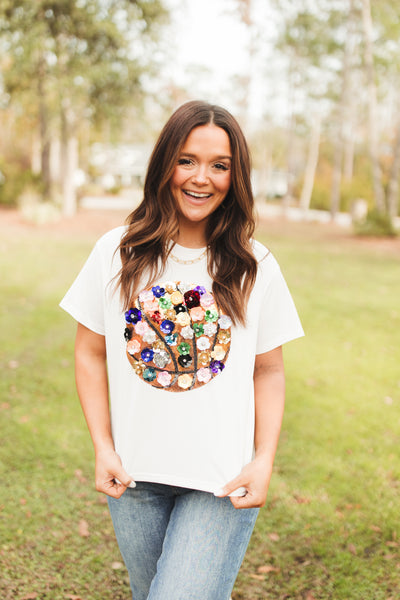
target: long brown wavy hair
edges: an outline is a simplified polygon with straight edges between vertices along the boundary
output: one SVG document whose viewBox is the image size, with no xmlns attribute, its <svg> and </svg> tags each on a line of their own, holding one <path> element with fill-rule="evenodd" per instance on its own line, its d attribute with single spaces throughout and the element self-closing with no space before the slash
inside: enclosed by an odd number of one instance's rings
<svg viewBox="0 0 400 600">
<path fill-rule="evenodd" d="M 118 280 L 121 296 L 125 309 L 129 308 L 132 300 L 139 291 L 138 286 L 143 275 L 148 276 L 148 286 L 161 275 L 173 246 L 170 241 L 178 239 L 179 227 L 177 207 L 170 188 L 170 182 L 182 148 L 190 132 L 198 126 L 213 124 L 225 130 L 229 137 L 232 153 L 231 186 L 223 202 L 212 214 L 208 220 L 206 231 L 208 254 L 208 271 L 213 281 L 212 291 L 221 310 L 230 316 L 233 322 L 245 324 L 247 303 L 256 278 L 257 262 L 252 251 L 251 240 L 255 227 L 254 212 L 254 201 L 251 187 L 250 174 L 251 167 L 249 150 L 240 126 L 231 114 L 222 107 L 199 101 L 189 101 L 176 110 L 165 125 L 154 147 L 149 163 L 144 186 L 144 196 L 142 202 L 127 218 L 128 228 L 121 240 L 119 248 L 122 264 Z"/>
</svg>

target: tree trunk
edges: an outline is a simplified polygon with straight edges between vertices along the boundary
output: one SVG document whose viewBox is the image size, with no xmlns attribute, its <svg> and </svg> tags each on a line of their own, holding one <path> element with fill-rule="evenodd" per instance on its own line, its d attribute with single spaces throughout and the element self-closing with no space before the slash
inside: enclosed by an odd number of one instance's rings
<svg viewBox="0 0 400 600">
<path fill-rule="evenodd" d="M 314 121 L 312 133 L 311 134 L 309 150 L 303 185 L 300 200 L 300 208 L 306 211 L 309 209 L 310 205 L 316 170 L 318 162 L 321 126 L 321 115 L 317 114 Z"/>
<path fill-rule="evenodd" d="M 348 13 L 346 37 L 343 60 L 341 90 L 339 105 L 337 109 L 337 133 L 334 151 L 334 157 L 331 192 L 331 215 L 333 219 L 340 209 L 341 187 L 343 164 L 343 158 L 345 153 L 346 139 L 351 128 L 350 124 L 351 120 L 351 102 L 352 100 L 350 91 L 351 77 L 351 58 L 354 51 L 354 38 L 353 34 L 354 16 L 354 0 L 349 0 L 348 5 Z M 346 158 L 347 162 L 350 158 L 347 154 Z M 348 171 L 345 175 L 349 175 Z"/>
<path fill-rule="evenodd" d="M 351 181 L 353 179 L 354 167 L 355 141 L 354 134 L 349 122 L 349 128 L 344 134 L 345 139 L 344 140 L 343 170 L 343 179 L 347 181 Z"/>
<path fill-rule="evenodd" d="M 33 174 L 38 175 L 41 173 L 41 141 L 38 135 L 34 133 L 33 135 L 31 147 L 31 169 Z"/>
<path fill-rule="evenodd" d="M 43 195 L 45 199 L 51 199 L 51 183 L 50 160 L 50 133 L 48 107 L 47 108 L 44 80 L 45 82 L 45 71 L 46 67 L 44 59 L 42 55 L 39 60 L 37 76 L 38 105 L 39 107 L 39 128 L 41 155 L 40 161 L 41 165 L 41 172 L 43 184 Z"/>
<path fill-rule="evenodd" d="M 78 165 L 78 147 L 77 140 L 73 133 L 74 129 L 74 122 L 72 110 L 65 102 L 61 109 L 61 163 L 60 167 L 62 187 L 62 212 L 64 216 L 69 217 L 76 215 L 77 205 L 75 175 Z"/>
<path fill-rule="evenodd" d="M 254 28 L 254 23 L 252 17 L 252 0 L 239 0 L 239 12 L 241 20 L 247 29 L 249 40 L 247 47 L 247 56 L 248 60 L 247 65 L 247 73 L 240 78 L 243 95 L 241 105 L 241 110 L 243 117 L 244 126 L 245 130 L 250 131 L 252 123 L 251 106 L 251 96 L 253 67 L 256 50 L 256 44 Z"/>
<path fill-rule="evenodd" d="M 384 192 L 382 182 L 382 174 L 379 162 L 377 116 L 377 93 L 375 79 L 375 72 L 373 58 L 373 31 L 370 0 L 362 0 L 363 31 L 364 35 L 365 51 L 364 56 L 368 90 L 369 128 L 369 149 L 372 171 L 375 204 L 378 211 L 382 213 L 385 212 L 385 203 Z"/>
<path fill-rule="evenodd" d="M 333 220 L 340 208 L 341 190 L 342 172 L 343 152 L 343 141 L 340 130 L 339 132 L 338 130 L 334 153 L 331 190 L 330 208 L 331 217 Z"/>
<path fill-rule="evenodd" d="M 288 105 L 289 119 L 287 131 L 286 150 L 286 161 L 287 183 L 287 191 L 282 201 L 283 207 L 289 206 L 293 197 L 293 180 L 295 144 L 296 123 L 295 106 L 295 89 L 294 74 L 296 70 L 295 59 L 291 57 L 289 66 L 288 79 L 288 84 L 289 88 L 288 93 Z"/>
<path fill-rule="evenodd" d="M 390 217 L 393 219 L 398 216 L 399 204 L 399 186 L 400 164 L 400 120 L 399 122 L 396 131 L 393 160 L 391 168 L 388 186 L 388 209 Z"/>
</svg>

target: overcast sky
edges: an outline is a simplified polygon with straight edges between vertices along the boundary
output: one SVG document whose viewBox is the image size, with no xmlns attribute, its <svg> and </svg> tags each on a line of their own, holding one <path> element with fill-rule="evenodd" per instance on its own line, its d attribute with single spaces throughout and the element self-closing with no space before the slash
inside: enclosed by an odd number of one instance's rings
<svg viewBox="0 0 400 600">
<path fill-rule="evenodd" d="M 164 0 L 171 11 L 172 23 L 168 33 L 171 45 L 171 58 L 165 74 L 180 86 L 188 87 L 193 96 L 222 104 L 231 110 L 235 110 L 233 77 L 248 74 L 250 67 L 248 50 L 249 46 L 249 33 L 247 27 L 241 22 L 233 0 Z M 254 62 L 252 68 L 253 74 L 252 78 L 253 82 L 250 111 L 260 114 L 265 104 L 265 89 L 271 76 L 271 65 L 268 65 L 269 40 L 273 38 L 275 28 L 268 0 L 253 0 L 254 12 L 253 16 L 264 40 L 261 45 L 265 55 Z"/>
</svg>

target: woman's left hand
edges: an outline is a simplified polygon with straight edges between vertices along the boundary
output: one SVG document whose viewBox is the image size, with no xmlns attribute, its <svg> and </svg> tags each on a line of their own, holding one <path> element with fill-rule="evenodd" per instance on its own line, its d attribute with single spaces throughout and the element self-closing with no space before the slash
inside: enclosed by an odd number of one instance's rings
<svg viewBox="0 0 400 600">
<path fill-rule="evenodd" d="M 225 497 L 242 486 L 246 491 L 246 495 L 242 496 L 231 496 L 230 499 L 234 507 L 238 509 L 247 508 L 258 508 L 264 506 L 267 496 L 268 489 L 272 473 L 272 465 L 260 458 L 256 458 L 246 465 L 238 476 L 226 484 L 216 496 L 221 497 Z"/>
</svg>

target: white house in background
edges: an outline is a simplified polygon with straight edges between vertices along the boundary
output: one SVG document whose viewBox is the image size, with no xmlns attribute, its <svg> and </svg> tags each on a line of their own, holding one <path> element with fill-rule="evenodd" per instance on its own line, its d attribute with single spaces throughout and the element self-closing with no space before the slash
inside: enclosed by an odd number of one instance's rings
<svg viewBox="0 0 400 600">
<path fill-rule="evenodd" d="M 289 186 L 289 175 L 287 171 L 281 170 L 253 170 L 252 175 L 252 183 L 255 196 L 260 198 L 267 199 L 282 198 L 286 196 Z"/>
<path fill-rule="evenodd" d="M 127 187 L 137 187 L 142 185 L 151 151 L 151 146 L 144 144 L 120 144 L 113 146 L 106 144 L 96 143 L 92 145 L 90 155 L 90 164 L 94 167 L 98 174 L 98 180 L 105 189 L 110 189 L 116 186 Z"/>
</svg>

